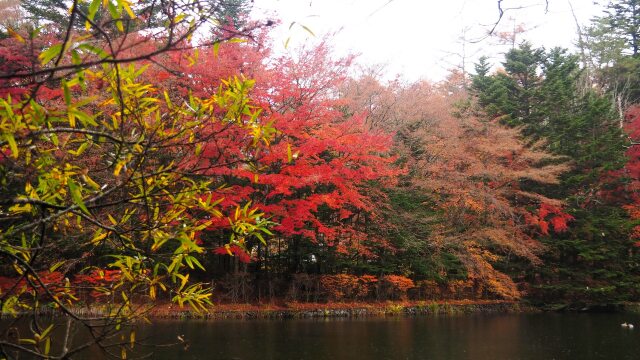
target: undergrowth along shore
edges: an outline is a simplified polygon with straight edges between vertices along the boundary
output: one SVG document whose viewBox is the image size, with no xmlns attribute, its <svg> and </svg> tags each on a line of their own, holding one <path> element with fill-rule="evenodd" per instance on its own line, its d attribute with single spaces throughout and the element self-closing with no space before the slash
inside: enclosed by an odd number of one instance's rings
<svg viewBox="0 0 640 360">
<path fill-rule="evenodd" d="M 440 302 L 389 302 L 375 303 L 367 302 L 327 303 L 308 303 L 260 304 L 221 304 L 213 306 L 208 313 L 197 313 L 187 308 L 179 308 L 175 306 L 158 306 L 150 314 L 150 318 L 181 319 L 283 319 L 322 318 L 347 318 L 397 316 L 454 315 L 484 313 L 516 313 L 537 311 L 535 308 L 518 302 L 500 301 L 488 301 L 474 302 L 462 301 Z"/>
<path fill-rule="evenodd" d="M 240 320 L 263 319 L 299 319 L 322 318 L 352 318 L 402 316 L 446 316 L 484 314 L 506 314 L 552 312 L 623 312 L 640 313 L 640 303 L 629 302 L 612 304 L 541 304 L 535 305 L 527 302 L 492 300 L 471 301 L 467 300 L 451 300 L 447 301 L 429 301 L 345 302 L 316 303 L 298 302 L 268 303 L 255 304 L 245 303 L 222 303 L 209 307 L 208 312 L 197 312 L 186 306 L 182 307 L 168 303 L 160 304 L 152 308 L 147 314 L 148 319 L 236 319 Z M 81 316 L 103 316 L 108 312 L 106 304 L 95 304 L 73 308 L 71 312 Z M 49 307 L 41 307 L 39 312 L 43 315 L 58 315 L 57 311 Z M 6 318 L 8 314 L 0 314 L 0 318 Z"/>
<path fill-rule="evenodd" d="M 292 302 L 252 304 L 244 303 L 230 303 L 216 304 L 208 308 L 208 312 L 197 312 L 187 306 L 182 307 L 169 303 L 159 304 L 149 309 L 146 317 L 150 319 L 268 319 L 323 318 L 346 318 L 391 316 L 454 315 L 485 313 L 511 313 L 534 312 L 539 310 L 534 307 L 518 302 L 508 301 L 484 301 L 454 300 L 445 302 L 434 301 L 430 302 L 421 301 L 417 302 L 401 301 L 371 302 L 347 302 L 313 303 Z M 71 312 L 79 316 L 99 317 L 104 316 L 108 313 L 110 304 L 96 304 L 70 308 Z M 37 311 L 42 315 L 58 316 L 60 311 L 47 306 L 43 306 Z M 0 318 L 6 318 L 12 315 L 0 314 Z"/>
</svg>

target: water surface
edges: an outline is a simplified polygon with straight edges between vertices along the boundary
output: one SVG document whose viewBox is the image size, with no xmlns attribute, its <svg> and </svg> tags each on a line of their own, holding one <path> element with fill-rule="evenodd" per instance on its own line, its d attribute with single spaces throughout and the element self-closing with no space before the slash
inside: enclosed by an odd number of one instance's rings
<svg viewBox="0 0 640 360">
<path fill-rule="evenodd" d="M 484 315 L 441 317 L 353 319 L 215 321 L 161 321 L 138 329 L 140 335 L 156 342 L 172 342 L 181 334 L 189 343 L 187 351 L 182 347 L 156 349 L 153 359 L 300 359 L 308 360 L 331 359 L 458 359 L 481 360 L 512 359 L 640 359 L 640 316 L 628 314 L 546 314 Z M 624 329 L 619 325 L 623 322 L 636 322 L 636 330 Z"/>
</svg>

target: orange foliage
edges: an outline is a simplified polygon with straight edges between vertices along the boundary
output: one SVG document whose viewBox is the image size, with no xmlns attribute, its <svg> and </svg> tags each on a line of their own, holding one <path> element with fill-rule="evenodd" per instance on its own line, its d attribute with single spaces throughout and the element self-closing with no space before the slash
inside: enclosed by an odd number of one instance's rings
<svg viewBox="0 0 640 360">
<path fill-rule="evenodd" d="M 383 296 L 395 299 L 397 298 L 402 299 L 406 299 L 408 290 L 415 287 L 414 281 L 404 276 L 396 275 L 385 275 L 380 280 L 380 285 Z"/>
<path fill-rule="evenodd" d="M 357 276 L 345 274 L 340 274 L 336 275 L 322 275 L 320 278 L 320 283 L 322 288 L 327 294 L 330 300 L 341 300 L 347 298 L 352 298 L 359 295 L 359 286 Z"/>
<path fill-rule="evenodd" d="M 360 277 L 354 275 L 342 274 L 335 275 L 324 275 L 320 276 L 320 281 L 321 287 L 325 294 L 328 296 L 329 300 L 338 301 L 346 299 L 356 299 L 365 298 L 373 292 L 378 281 L 377 277 L 370 275 L 364 275 Z"/>
<path fill-rule="evenodd" d="M 468 97 L 458 78 L 441 84 L 422 82 L 406 85 L 394 81 L 385 86 L 376 81 L 374 75 L 365 74 L 360 80 L 354 80 L 346 85 L 344 90 L 351 109 L 364 109 L 368 115 L 367 124 L 397 133 L 396 150 L 406 162 L 412 175 L 411 184 L 417 191 L 432 195 L 432 199 L 443 213 L 444 221 L 433 229 L 432 244 L 436 249 L 455 249 L 455 254 L 466 267 L 475 290 L 488 295 L 511 299 L 518 296 L 515 284 L 505 275 L 494 269 L 491 264 L 501 259 L 501 254 L 510 254 L 526 259 L 535 266 L 540 263 L 539 255 L 544 247 L 535 237 L 540 233 L 546 234 L 550 225 L 558 232 L 565 230 L 572 217 L 560 210 L 561 202 L 521 188 L 520 183 L 554 184 L 558 182 L 558 176 L 569 168 L 561 159 L 544 151 L 544 144 L 529 144 L 521 139 L 520 130 L 503 126 L 496 120 L 485 120 L 473 115 L 473 105 L 459 106 L 467 101 Z M 543 214 L 536 215 L 527 210 L 540 205 Z"/>
</svg>

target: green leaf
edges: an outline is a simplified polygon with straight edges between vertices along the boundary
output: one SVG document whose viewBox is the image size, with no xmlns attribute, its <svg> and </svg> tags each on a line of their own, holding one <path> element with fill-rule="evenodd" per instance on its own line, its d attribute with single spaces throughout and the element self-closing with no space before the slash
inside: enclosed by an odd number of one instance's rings
<svg viewBox="0 0 640 360">
<path fill-rule="evenodd" d="M 8 143 L 11 151 L 11 156 L 14 158 L 18 158 L 19 151 L 18 148 L 17 144 L 14 137 L 12 133 L 6 133 L 5 136 L 4 136 Z"/>
<path fill-rule="evenodd" d="M 86 207 L 83 201 L 81 190 L 82 190 L 81 186 L 75 183 L 75 182 L 72 178 L 68 178 L 67 182 L 69 187 L 71 196 L 73 201 L 80 209 L 86 213 L 86 214 L 91 215 L 87 208 Z"/>
<path fill-rule="evenodd" d="M 34 39 L 38 36 L 39 36 L 42 29 L 42 26 L 38 27 L 37 27 L 32 30 L 29 35 L 30 39 Z"/>
<path fill-rule="evenodd" d="M 259 239 L 262 244 L 267 245 L 267 244 L 264 238 L 260 233 L 256 232 L 254 235 Z"/>
<path fill-rule="evenodd" d="M 73 108 L 68 110 L 68 112 L 79 119 L 83 124 L 84 125 L 98 126 L 97 122 L 95 121 L 93 117 L 86 113 L 77 109 Z"/>
<path fill-rule="evenodd" d="M 78 148 L 75 153 L 76 153 L 76 156 L 78 156 L 82 154 L 87 148 L 89 146 L 89 142 L 88 141 L 84 141 Z"/>
<path fill-rule="evenodd" d="M 82 58 L 81 58 L 79 53 L 78 53 L 77 49 L 73 49 L 71 52 L 72 58 L 72 62 L 74 65 L 78 65 L 82 63 Z"/>
<path fill-rule="evenodd" d="M 93 46 L 93 45 L 86 43 L 84 43 L 80 45 L 79 44 L 78 49 L 80 49 L 85 50 L 97 55 L 104 59 L 110 57 L 110 55 L 101 48 Z"/>
<path fill-rule="evenodd" d="M 53 272 L 61 266 L 67 261 L 63 260 L 56 263 L 49 268 L 49 272 Z"/>
<path fill-rule="evenodd" d="M 117 10 L 116 6 L 111 2 L 109 1 L 107 4 L 107 8 L 110 14 L 111 18 L 115 21 L 117 29 L 121 32 L 124 32 L 124 28 L 121 20 L 120 19 L 120 15 Z"/>
<path fill-rule="evenodd" d="M 54 325 L 55 324 L 50 324 L 40 335 L 41 338 L 46 338 L 53 329 Z"/>
<path fill-rule="evenodd" d="M 64 95 L 64 100 L 66 105 L 69 106 L 71 105 L 71 96 L 69 86 L 66 80 L 62 80 L 62 83 Z"/>
<path fill-rule="evenodd" d="M 87 17 L 89 20 L 93 21 L 95 17 L 95 15 L 100 6 L 101 0 L 93 0 L 90 5 L 88 10 Z M 89 30 L 88 27 L 87 30 Z"/>
<path fill-rule="evenodd" d="M 62 44 L 56 44 L 44 51 L 38 56 L 40 60 L 42 65 L 46 65 L 48 63 L 54 58 L 60 54 L 62 50 Z"/>
<path fill-rule="evenodd" d="M 197 267 L 203 271 L 206 271 L 202 264 L 194 257 L 192 257 L 192 263 L 196 265 L 196 267 Z"/>
</svg>

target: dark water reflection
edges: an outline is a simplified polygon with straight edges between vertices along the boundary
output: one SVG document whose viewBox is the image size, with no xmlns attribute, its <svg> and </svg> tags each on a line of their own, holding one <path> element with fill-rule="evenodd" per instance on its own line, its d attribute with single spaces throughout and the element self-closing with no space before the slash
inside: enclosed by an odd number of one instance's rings
<svg viewBox="0 0 640 360">
<path fill-rule="evenodd" d="M 620 314 L 535 314 L 422 318 L 397 318 L 341 320 L 225 321 L 162 321 L 138 330 L 155 341 L 174 341 L 176 334 L 183 334 L 190 343 L 188 351 L 181 348 L 162 349 L 153 355 L 158 359 L 303 359 L 307 360 L 328 359 L 465 359 L 474 360 L 521 359 L 640 359 L 640 316 Z M 637 323 L 636 330 L 625 330 L 619 325 L 625 321 Z"/>
<path fill-rule="evenodd" d="M 145 355 L 153 359 L 200 359 L 241 360 L 298 359 L 302 360 L 381 359 L 466 359 L 470 360 L 535 359 L 578 360 L 601 359 L 640 359 L 640 315 L 625 314 L 545 314 L 452 316 L 407 318 L 398 317 L 367 319 L 276 320 L 266 321 L 261 320 L 159 321 L 139 327 L 136 332 L 139 343 L 135 348 L 136 355 L 129 353 L 129 357 Z M 189 344 L 188 349 L 182 346 L 156 348 L 144 347 L 142 343 L 177 343 L 177 335 L 182 335 Z M 103 359 L 106 355 L 96 347 L 73 359 Z M 636 323 L 636 330 L 624 329 L 619 325 L 624 322 Z M 82 341 L 83 335 L 78 333 L 75 341 Z M 119 355 L 117 347 L 113 352 Z M 126 342 L 128 335 L 121 339 Z"/>
</svg>

